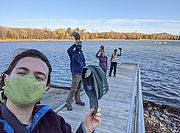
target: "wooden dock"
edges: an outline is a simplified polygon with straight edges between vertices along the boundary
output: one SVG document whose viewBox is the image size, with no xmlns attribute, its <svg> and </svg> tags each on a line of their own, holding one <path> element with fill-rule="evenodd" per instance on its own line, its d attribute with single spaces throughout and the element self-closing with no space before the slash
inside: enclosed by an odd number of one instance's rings
<svg viewBox="0 0 180 133">
<path fill-rule="evenodd" d="M 118 65 L 116 77 L 108 77 L 109 89 L 108 93 L 99 101 L 99 107 L 101 108 L 102 112 L 102 121 L 100 126 L 96 129 L 96 133 L 127 133 L 129 115 L 129 111 L 131 106 L 133 90 L 134 88 L 134 83 L 137 78 L 137 65 L 133 64 L 120 64 L 122 65 Z M 85 106 L 80 106 L 73 103 L 73 110 L 71 111 L 67 111 L 66 107 L 57 113 L 62 116 L 63 116 L 68 123 L 71 124 L 74 133 L 84 119 L 89 110 L 89 102 L 88 98 L 85 94 L 81 96 L 82 100 L 83 101 L 84 101 L 86 105 Z"/>
</svg>

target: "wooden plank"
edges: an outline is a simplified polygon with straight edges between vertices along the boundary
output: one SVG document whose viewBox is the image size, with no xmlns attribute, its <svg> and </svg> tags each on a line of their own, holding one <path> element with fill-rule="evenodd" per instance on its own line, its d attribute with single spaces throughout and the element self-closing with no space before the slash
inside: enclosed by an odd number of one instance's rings
<svg viewBox="0 0 180 133">
<path fill-rule="evenodd" d="M 108 77 L 108 81 L 110 90 L 108 92 L 100 101 L 99 99 L 99 105 L 102 111 L 102 122 L 101 124 L 96 130 L 97 133 L 111 133 L 109 132 L 118 133 L 125 133 L 127 129 L 129 111 L 132 95 L 135 79 L 135 71 L 137 71 L 136 65 L 134 64 L 122 64 L 117 67 L 117 76 L 115 77 Z M 71 124 L 73 132 L 78 128 L 80 124 L 84 119 L 89 110 L 89 101 L 88 96 L 85 95 L 81 96 L 81 97 L 83 101 L 84 101 L 86 105 L 84 107 L 76 105 L 73 102 L 73 110 L 71 111 L 67 111 L 66 108 L 57 113 L 62 116 L 63 116 L 68 123 Z"/>
</svg>

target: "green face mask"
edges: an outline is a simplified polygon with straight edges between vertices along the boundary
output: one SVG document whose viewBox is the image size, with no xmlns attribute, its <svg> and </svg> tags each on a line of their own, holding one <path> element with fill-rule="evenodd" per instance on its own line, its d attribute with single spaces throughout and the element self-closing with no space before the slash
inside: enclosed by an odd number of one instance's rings
<svg viewBox="0 0 180 133">
<path fill-rule="evenodd" d="M 45 85 L 36 80 L 35 76 L 30 74 L 28 74 L 26 75 L 21 77 L 17 77 L 13 78 L 10 79 L 5 82 L 5 86 L 3 87 L 4 89 L 4 93 L 12 103 L 19 107 L 26 107 L 34 104 L 39 101 L 45 92 Z"/>
</svg>

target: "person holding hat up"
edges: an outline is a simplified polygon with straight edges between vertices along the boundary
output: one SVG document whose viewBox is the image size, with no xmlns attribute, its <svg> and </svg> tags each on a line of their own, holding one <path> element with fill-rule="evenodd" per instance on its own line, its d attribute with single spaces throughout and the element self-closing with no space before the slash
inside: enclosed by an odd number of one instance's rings
<svg viewBox="0 0 180 133">
<path fill-rule="evenodd" d="M 105 56 L 105 52 L 103 44 L 100 48 L 100 49 L 96 54 L 96 56 L 99 60 L 99 65 L 103 70 L 106 74 L 107 70 L 107 56 Z M 100 56 L 99 54 L 100 52 Z"/>
<path fill-rule="evenodd" d="M 81 73 L 82 75 L 82 70 L 85 65 L 85 60 L 84 55 L 82 51 L 82 42 L 80 40 L 80 36 L 77 32 L 73 32 L 71 35 L 75 38 L 75 44 L 72 45 L 67 51 L 70 58 L 70 67 L 72 75 L 72 80 L 71 89 L 69 94 L 66 100 L 66 106 L 68 111 L 72 110 L 72 101 L 74 96 L 75 98 L 75 103 L 84 107 L 85 103 L 81 101 L 80 96 L 81 80 L 82 78 Z"/>
<path fill-rule="evenodd" d="M 109 77 L 111 77 L 112 70 L 114 69 L 114 78 L 116 76 L 116 72 L 117 62 L 117 57 L 122 55 L 122 48 L 119 48 L 120 52 L 120 54 L 117 54 L 117 49 L 114 49 L 114 52 L 111 57 L 111 64 L 110 68 Z"/>
</svg>

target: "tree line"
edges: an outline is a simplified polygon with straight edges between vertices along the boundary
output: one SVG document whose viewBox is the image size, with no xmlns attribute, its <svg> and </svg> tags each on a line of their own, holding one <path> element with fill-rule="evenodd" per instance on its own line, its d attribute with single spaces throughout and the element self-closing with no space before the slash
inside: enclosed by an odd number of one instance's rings
<svg viewBox="0 0 180 133">
<path fill-rule="evenodd" d="M 22 28 L 12 28 L 8 27 L 0 26 L 0 40 L 4 40 L 13 39 L 18 40 L 27 39 L 31 40 L 36 39 L 55 39 L 59 40 L 68 39 L 72 39 L 70 35 L 70 33 L 74 31 L 78 32 L 81 36 L 81 39 L 113 39 L 134 40 L 146 40 L 150 39 L 155 40 L 180 40 L 180 36 L 165 33 L 157 34 L 146 34 L 131 32 L 133 33 L 124 33 L 111 31 L 109 32 L 89 32 L 84 29 L 78 29 L 80 28 L 73 29 L 69 28 L 65 29 L 66 28 L 61 28 L 54 30 L 53 30 L 46 28 L 42 29 Z"/>
</svg>

